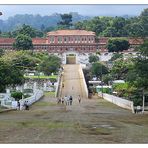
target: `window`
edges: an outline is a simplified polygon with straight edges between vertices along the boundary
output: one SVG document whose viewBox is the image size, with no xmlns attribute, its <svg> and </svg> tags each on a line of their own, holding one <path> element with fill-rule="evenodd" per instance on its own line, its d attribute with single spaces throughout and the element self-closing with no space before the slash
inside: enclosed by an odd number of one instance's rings
<svg viewBox="0 0 148 148">
<path fill-rule="evenodd" d="M 62 37 L 58 37 L 58 43 L 62 43 Z"/>
<path fill-rule="evenodd" d="M 50 38 L 50 42 L 53 43 L 54 43 L 54 37 L 52 35 Z"/>
</svg>

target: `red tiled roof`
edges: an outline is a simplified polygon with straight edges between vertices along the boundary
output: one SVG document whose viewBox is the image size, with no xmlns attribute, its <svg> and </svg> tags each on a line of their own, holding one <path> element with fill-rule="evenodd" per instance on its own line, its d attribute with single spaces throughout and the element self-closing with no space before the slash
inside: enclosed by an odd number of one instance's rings
<svg viewBox="0 0 148 148">
<path fill-rule="evenodd" d="M 95 32 L 83 30 L 59 30 L 55 31 L 52 31 L 47 33 L 48 36 L 53 35 L 93 35 L 94 37 L 95 33 Z"/>
<path fill-rule="evenodd" d="M 14 38 L 0 38 L 0 44 L 12 44 L 16 41 L 15 40 Z"/>
<path fill-rule="evenodd" d="M 48 39 L 45 38 L 33 38 L 32 40 L 33 44 L 46 44 L 46 40 Z"/>
<path fill-rule="evenodd" d="M 101 37 L 98 39 L 98 43 L 103 44 L 107 44 L 108 40 L 108 38 L 106 37 Z"/>
<path fill-rule="evenodd" d="M 0 38 L 0 44 L 12 44 L 16 41 L 15 40 L 14 38 Z M 48 39 L 45 38 L 33 38 L 32 40 L 33 44 L 46 44 L 46 40 Z"/>
<path fill-rule="evenodd" d="M 133 45 L 143 44 L 141 43 L 143 43 L 143 39 L 140 39 L 136 38 L 138 39 L 134 38 L 132 39 L 128 39 L 129 43 Z"/>
<path fill-rule="evenodd" d="M 129 38 L 128 40 L 131 45 L 139 45 L 143 43 L 143 40 L 138 38 L 137 39 L 135 38 Z M 107 44 L 109 38 L 105 37 L 101 37 L 97 40 L 99 40 L 98 43 L 101 44 Z"/>
</svg>

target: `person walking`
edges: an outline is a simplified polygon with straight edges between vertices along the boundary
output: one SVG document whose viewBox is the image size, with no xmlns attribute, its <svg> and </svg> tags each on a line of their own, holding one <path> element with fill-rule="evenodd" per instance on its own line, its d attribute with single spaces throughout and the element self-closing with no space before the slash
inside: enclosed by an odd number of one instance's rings
<svg viewBox="0 0 148 148">
<path fill-rule="evenodd" d="M 64 104 L 64 98 L 62 96 L 61 101 L 61 103 Z"/>
<path fill-rule="evenodd" d="M 20 102 L 18 100 L 17 105 L 17 110 L 20 110 Z"/>
<path fill-rule="evenodd" d="M 73 98 L 72 97 L 72 96 L 69 97 L 70 105 L 72 105 Z"/>
<path fill-rule="evenodd" d="M 64 99 L 65 105 L 68 105 L 68 97 L 65 95 Z"/>
<path fill-rule="evenodd" d="M 28 101 L 25 101 L 24 104 L 25 110 L 29 110 L 29 106 Z"/>
<path fill-rule="evenodd" d="M 81 103 L 81 99 L 80 95 L 78 95 L 78 99 L 79 105 Z"/>
</svg>

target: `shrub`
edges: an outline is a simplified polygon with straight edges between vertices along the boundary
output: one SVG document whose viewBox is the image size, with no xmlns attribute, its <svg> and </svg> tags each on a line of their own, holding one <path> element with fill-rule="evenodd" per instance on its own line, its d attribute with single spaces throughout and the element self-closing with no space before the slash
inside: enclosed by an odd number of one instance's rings
<svg viewBox="0 0 148 148">
<path fill-rule="evenodd" d="M 20 101 L 18 100 L 22 99 L 22 97 L 23 93 L 21 92 L 12 92 L 11 95 L 11 97 L 15 98 L 16 101 Z"/>
</svg>

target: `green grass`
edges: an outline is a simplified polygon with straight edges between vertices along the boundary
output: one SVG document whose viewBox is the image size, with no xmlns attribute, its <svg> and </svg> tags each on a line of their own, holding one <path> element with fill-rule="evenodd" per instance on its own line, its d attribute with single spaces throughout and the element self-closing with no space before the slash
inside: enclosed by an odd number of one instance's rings
<svg viewBox="0 0 148 148">
<path fill-rule="evenodd" d="M 52 121 L 53 122 L 45 121 L 22 121 L 24 122 L 19 122 L 17 123 L 19 127 L 28 127 L 26 128 L 31 127 L 38 127 L 52 129 L 62 128 L 73 127 L 73 124 L 67 123 L 68 122 L 64 122 L 58 121 L 60 122 Z"/>
<path fill-rule="evenodd" d="M 55 92 L 45 92 L 44 95 L 48 97 L 55 97 Z"/>
<path fill-rule="evenodd" d="M 24 76 L 25 78 L 38 79 L 47 79 L 52 78 L 57 79 L 58 76 L 56 75 L 52 75 L 54 76 Z"/>
</svg>

